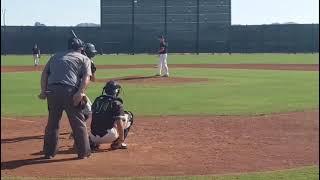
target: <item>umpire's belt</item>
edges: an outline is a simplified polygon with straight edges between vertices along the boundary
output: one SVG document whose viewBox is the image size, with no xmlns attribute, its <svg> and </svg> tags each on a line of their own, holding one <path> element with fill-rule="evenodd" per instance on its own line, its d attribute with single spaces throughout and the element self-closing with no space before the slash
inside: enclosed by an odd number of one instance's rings
<svg viewBox="0 0 320 180">
<path fill-rule="evenodd" d="M 70 89 L 70 91 L 77 91 L 78 89 L 78 88 L 71 85 L 70 85 L 63 83 L 57 82 L 59 83 L 53 83 L 48 85 L 48 87 L 53 86 L 58 86 Z"/>
<path fill-rule="evenodd" d="M 59 82 L 55 83 L 54 83 L 47 85 L 50 86 L 62 86 L 69 87 L 73 88 L 78 89 L 78 88 L 71 85 Z"/>
<path fill-rule="evenodd" d="M 60 86 L 70 86 L 70 85 L 63 83 L 58 82 L 56 83 L 49 84 L 49 85 Z"/>
</svg>

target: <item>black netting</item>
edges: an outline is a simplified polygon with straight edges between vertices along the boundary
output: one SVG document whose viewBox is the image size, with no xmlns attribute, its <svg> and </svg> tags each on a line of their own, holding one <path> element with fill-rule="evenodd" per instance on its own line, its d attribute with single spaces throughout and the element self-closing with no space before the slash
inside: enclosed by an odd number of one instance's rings
<svg viewBox="0 0 320 180">
<path fill-rule="evenodd" d="M 18 54 L 29 54 L 35 42 L 38 44 L 42 53 L 53 53 L 57 51 L 61 51 L 67 49 L 67 40 L 70 36 L 70 30 L 73 29 L 80 38 L 86 42 L 91 42 L 95 44 L 97 50 L 101 53 L 156 53 L 159 47 L 158 37 L 163 34 L 168 42 L 168 48 L 169 52 L 239 52 L 247 53 L 254 52 L 319 52 L 319 24 L 264 25 L 246 26 L 231 26 L 231 0 L 110 0 L 101 0 L 101 27 L 57 27 L 11 26 L 1 27 L 1 53 Z"/>
</svg>

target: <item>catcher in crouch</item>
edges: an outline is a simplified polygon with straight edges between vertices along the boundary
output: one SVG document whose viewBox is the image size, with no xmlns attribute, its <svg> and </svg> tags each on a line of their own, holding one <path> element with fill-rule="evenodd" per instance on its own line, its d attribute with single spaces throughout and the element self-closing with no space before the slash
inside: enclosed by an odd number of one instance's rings
<svg viewBox="0 0 320 180">
<path fill-rule="evenodd" d="M 91 107 L 92 112 L 91 131 L 89 132 L 89 136 L 90 146 L 92 150 L 98 150 L 100 144 L 106 144 L 110 143 L 112 149 L 125 149 L 128 147 L 124 142 L 133 123 L 133 113 L 124 110 L 123 101 L 122 99 L 118 97 L 121 90 L 121 85 L 114 81 L 108 81 L 102 91 L 102 95 L 96 98 Z"/>
</svg>

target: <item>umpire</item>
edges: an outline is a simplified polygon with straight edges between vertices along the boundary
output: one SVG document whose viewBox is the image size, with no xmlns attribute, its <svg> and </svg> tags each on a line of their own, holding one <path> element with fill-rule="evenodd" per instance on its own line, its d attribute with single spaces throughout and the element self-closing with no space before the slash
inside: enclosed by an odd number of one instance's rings
<svg viewBox="0 0 320 180">
<path fill-rule="evenodd" d="M 90 156 L 91 152 L 85 119 L 83 112 L 80 106 L 80 103 L 87 87 L 89 83 L 90 76 L 92 75 L 91 70 L 91 62 L 89 58 L 81 53 L 85 44 L 79 38 L 71 38 L 68 42 L 68 51 L 56 54 L 50 58 L 43 71 L 41 77 L 41 92 L 38 97 L 41 99 L 47 99 L 49 115 L 47 124 L 45 130 L 43 151 L 46 159 L 51 159 L 57 154 L 58 150 L 59 130 L 59 126 L 63 111 L 65 111 L 68 117 L 70 125 L 74 135 L 75 144 L 79 160 L 80 159 L 84 159 Z"/>
</svg>

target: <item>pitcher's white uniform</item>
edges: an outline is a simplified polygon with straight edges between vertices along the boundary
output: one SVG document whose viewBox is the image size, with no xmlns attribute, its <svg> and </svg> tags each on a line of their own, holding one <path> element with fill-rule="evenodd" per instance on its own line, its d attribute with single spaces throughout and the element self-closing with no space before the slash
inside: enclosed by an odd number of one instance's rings
<svg viewBox="0 0 320 180">
<path fill-rule="evenodd" d="M 169 75 L 169 71 L 167 63 L 167 46 L 166 42 L 165 42 L 163 37 L 161 37 L 160 42 L 160 47 L 159 54 L 160 58 L 158 66 L 159 70 L 159 74 L 158 74 L 159 76 L 163 75 L 164 77 L 168 77 Z"/>
<path fill-rule="evenodd" d="M 37 46 L 37 45 L 36 43 L 32 50 L 33 55 L 34 63 L 35 66 L 39 65 L 40 57 L 40 50 Z"/>
<path fill-rule="evenodd" d="M 167 62 L 167 53 L 163 54 L 160 54 L 160 58 L 158 66 L 159 68 L 159 75 L 161 76 L 163 73 L 163 76 L 169 76 L 169 72 Z"/>
</svg>

